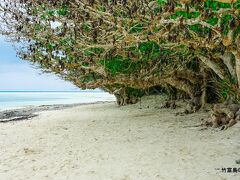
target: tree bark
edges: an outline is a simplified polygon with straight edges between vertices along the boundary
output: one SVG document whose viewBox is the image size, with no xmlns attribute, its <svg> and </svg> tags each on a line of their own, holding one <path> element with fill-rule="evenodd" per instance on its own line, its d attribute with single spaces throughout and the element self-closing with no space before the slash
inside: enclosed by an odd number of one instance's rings
<svg viewBox="0 0 240 180">
<path fill-rule="evenodd" d="M 121 88 L 116 90 L 112 93 L 115 95 L 117 103 L 119 106 L 123 106 L 129 104 L 135 104 L 139 101 L 139 97 L 134 96 L 134 95 L 129 92 L 127 92 L 125 87 L 123 87 Z"/>
<path fill-rule="evenodd" d="M 236 74 L 238 82 L 238 87 L 240 90 L 240 51 L 234 51 L 233 53 L 235 57 L 236 63 L 236 68 L 235 66 L 236 72 Z"/>
<path fill-rule="evenodd" d="M 201 98 L 201 108 L 204 108 L 207 102 L 207 87 L 208 75 L 205 69 L 204 68 L 203 66 L 201 70 L 201 71 L 203 75 L 203 83 L 201 85 L 201 89 L 202 93 Z"/>
<path fill-rule="evenodd" d="M 223 61 L 223 62 L 226 66 L 228 68 L 230 75 L 231 73 L 232 78 L 236 79 L 237 78 L 236 73 L 236 71 L 233 64 L 231 60 L 232 56 L 232 54 L 230 53 L 226 53 L 220 57 Z"/>
<path fill-rule="evenodd" d="M 198 55 L 198 56 L 203 63 L 208 67 L 214 71 L 221 79 L 225 79 L 224 77 L 224 73 L 222 69 L 220 68 L 218 64 L 215 63 L 206 57 L 202 56 L 203 55 Z"/>
</svg>

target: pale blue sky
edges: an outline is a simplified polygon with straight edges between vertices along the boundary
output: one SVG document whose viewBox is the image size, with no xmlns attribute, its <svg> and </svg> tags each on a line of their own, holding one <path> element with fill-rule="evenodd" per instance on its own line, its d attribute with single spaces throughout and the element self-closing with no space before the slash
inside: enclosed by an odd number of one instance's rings
<svg viewBox="0 0 240 180">
<path fill-rule="evenodd" d="M 2 36 L 0 36 L 0 91 L 13 90 L 20 90 L 39 91 L 37 90 L 44 91 L 68 91 L 77 90 L 79 89 L 70 83 L 65 81 L 54 75 L 50 74 L 42 74 L 41 71 L 33 67 L 31 64 L 16 57 L 16 53 L 14 49 L 10 43 L 6 42 Z"/>
</svg>

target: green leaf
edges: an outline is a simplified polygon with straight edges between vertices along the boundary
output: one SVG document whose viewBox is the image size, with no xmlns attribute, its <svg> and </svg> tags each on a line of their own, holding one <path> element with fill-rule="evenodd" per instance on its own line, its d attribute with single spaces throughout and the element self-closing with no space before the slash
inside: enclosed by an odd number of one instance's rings
<svg viewBox="0 0 240 180">
<path fill-rule="evenodd" d="M 206 20 L 207 23 L 211 25 L 216 25 L 218 21 L 218 19 L 219 18 L 216 17 Z"/>
<path fill-rule="evenodd" d="M 142 31 L 143 29 L 143 24 L 134 24 L 130 29 L 130 31 L 128 32 L 133 33 L 137 33 Z"/>
<path fill-rule="evenodd" d="M 51 43 L 48 44 L 48 49 L 52 50 L 57 46 L 55 44 Z"/>
<path fill-rule="evenodd" d="M 67 13 L 67 8 L 65 7 L 60 9 L 57 11 L 57 14 L 61 16 L 65 16 Z"/>
<path fill-rule="evenodd" d="M 163 4 L 167 3 L 167 0 L 157 0 L 157 2 L 159 5 L 163 5 Z"/>
<path fill-rule="evenodd" d="M 46 13 L 50 16 L 54 16 L 55 12 L 54 10 L 50 10 Z"/>
</svg>

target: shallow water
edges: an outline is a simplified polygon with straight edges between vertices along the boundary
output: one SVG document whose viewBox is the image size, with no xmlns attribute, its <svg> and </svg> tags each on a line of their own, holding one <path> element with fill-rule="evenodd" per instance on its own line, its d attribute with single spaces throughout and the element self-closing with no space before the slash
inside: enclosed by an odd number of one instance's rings
<svg viewBox="0 0 240 180">
<path fill-rule="evenodd" d="M 45 105 L 62 104 L 66 104 L 85 103 L 92 103 L 102 101 L 114 101 L 115 97 L 114 96 L 107 93 L 101 92 L 91 92 L 85 91 L 87 92 L 0 92 L 0 110 L 5 109 L 21 107 L 25 106 L 38 105 Z"/>
</svg>

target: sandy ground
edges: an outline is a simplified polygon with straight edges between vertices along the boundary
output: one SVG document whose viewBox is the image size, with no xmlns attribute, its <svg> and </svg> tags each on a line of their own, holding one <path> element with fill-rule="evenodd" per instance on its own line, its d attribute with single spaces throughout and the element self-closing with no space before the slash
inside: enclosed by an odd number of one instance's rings
<svg viewBox="0 0 240 180">
<path fill-rule="evenodd" d="M 185 116 L 177 116 L 174 114 L 182 109 L 179 108 L 175 110 L 153 108 L 158 105 L 157 100 L 149 100 L 143 102 L 142 109 L 139 108 L 139 104 L 119 108 L 114 103 L 94 104 L 75 107 L 69 109 L 41 112 L 39 116 L 30 120 L 4 123 L 0 123 L 0 180 L 24 180 L 28 179 L 33 180 L 44 180 L 50 179 L 63 180 L 67 179 L 72 180 L 113 180 L 184 180 L 223 180 L 240 179 L 240 173 L 223 173 L 221 168 L 240 168 L 236 161 L 240 159 L 240 123 L 225 131 L 221 131 L 217 129 L 198 127 L 195 126 L 201 124 L 201 119 L 208 119 L 210 114 L 201 112 Z"/>
</svg>

